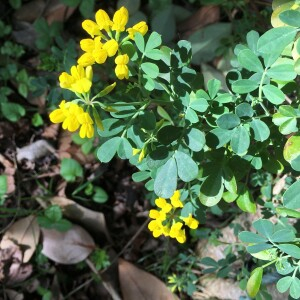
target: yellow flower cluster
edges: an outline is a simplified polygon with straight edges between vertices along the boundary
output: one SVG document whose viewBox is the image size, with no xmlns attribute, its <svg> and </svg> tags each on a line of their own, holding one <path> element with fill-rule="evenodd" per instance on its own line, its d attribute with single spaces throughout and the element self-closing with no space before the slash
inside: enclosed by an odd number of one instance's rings
<svg viewBox="0 0 300 300">
<path fill-rule="evenodd" d="M 177 211 L 183 207 L 183 204 L 180 199 L 180 191 L 176 190 L 173 195 L 170 199 L 170 204 L 166 199 L 158 197 L 155 201 L 155 205 L 161 210 L 151 209 L 148 216 L 152 219 L 148 225 L 149 229 L 156 238 L 162 235 L 171 237 L 176 239 L 179 243 L 185 243 L 186 239 L 185 229 L 183 227 L 184 225 L 192 229 L 196 229 L 200 223 L 195 219 L 194 219 L 190 213 L 188 217 L 181 217 L 177 216 Z"/>
<path fill-rule="evenodd" d="M 116 65 L 115 72 L 118 79 L 128 79 L 129 75 L 129 70 L 127 65 L 129 61 L 128 55 L 121 52 L 120 47 L 121 44 L 130 39 L 134 40 L 134 35 L 138 32 L 145 35 L 148 30 L 147 24 L 143 21 L 138 23 L 131 28 L 126 29 L 126 25 L 128 21 L 128 10 L 124 7 L 122 7 L 115 12 L 112 21 L 105 11 L 101 9 L 96 12 L 95 17 L 95 21 L 89 20 L 83 21 L 82 26 L 85 31 L 92 37 L 90 38 L 81 40 L 80 45 L 81 49 L 85 52 L 78 60 L 78 64 L 85 67 L 93 65 L 95 63 L 101 64 L 105 63 L 108 57 L 113 57 L 116 55 L 115 61 Z M 127 31 L 127 35 L 120 41 L 120 33 Z"/>
<path fill-rule="evenodd" d="M 63 129 L 73 132 L 80 128 L 79 134 L 81 138 L 86 138 L 84 137 L 90 138 L 94 136 L 94 123 L 88 112 L 84 112 L 84 110 L 78 105 L 74 103 L 63 100 L 60 104 L 59 108 L 50 113 L 50 118 L 51 122 L 56 123 L 62 123 Z"/>
</svg>

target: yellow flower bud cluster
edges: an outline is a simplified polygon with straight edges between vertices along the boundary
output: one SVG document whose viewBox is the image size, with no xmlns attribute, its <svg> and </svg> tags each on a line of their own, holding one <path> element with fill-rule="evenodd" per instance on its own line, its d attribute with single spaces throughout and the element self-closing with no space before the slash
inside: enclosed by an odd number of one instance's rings
<svg viewBox="0 0 300 300">
<path fill-rule="evenodd" d="M 162 235 L 168 237 L 174 238 L 180 243 L 184 243 L 186 240 L 186 236 L 185 229 L 182 227 L 186 226 L 192 229 L 196 229 L 200 223 L 195 219 L 194 219 L 190 213 L 188 217 L 182 217 L 178 216 L 178 212 L 184 206 L 180 199 L 180 191 L 176 190 L 171 198 L 169 203 L 166 199 L 160 197 L 155 200 L 155 203 L 159 210 L 155 209 L 150 210 L 149 217 L 152 219 L 148 225 L 149 229 L 156 238 Z"/>
<path fill-rule="evenodd" d="M 78 105 L 74 103 L 63 100 L 60 104 L 59 108 L 50 113 L 50 118 L 51 122 L 56 123 L 62 123 L 63 129 L 73 132 L 80 128 L 79 134 L 81 138 L 86 138 L 84 137 L 90 138 L 94 136 L 94 123 L 88 112 L 84 112 L 84 110 Z"/>
<path fill-rule="evenodd" d="M 145 35 L 148 30 L 147 24 L 143 21 L 126 30 L 126 24 L 127 26 L 129 16 L 128 11 L 125 7 L 122 7 L 115 12 L 112 21 L 105 11 L 101 9 L 96 12 L 95 17 L 95 21 L 91 20 L 85 20 L 82 24 L 83 29 L 92 37 L 90 38 L 81 40 L 80 45 L 81 48 L 84 52 L 78 60 L 78 64 L 85 67 L 90 66 L 96 63 L 101 64 L 106 62 L 107 58 L 116 56 L 115 61 L 116 64 L 115 73 L 118 79 L 128 79 L 129 75 L 129 70 L 127 65 L 129 61 L 129 58 L 127 54 L 121 52 L 120 45 L 129 39 L 134 40 L 134 35 L 138 32 Z M 120 41 L 120 34 L 126 31 L 128 32 Z"/>
</svg>

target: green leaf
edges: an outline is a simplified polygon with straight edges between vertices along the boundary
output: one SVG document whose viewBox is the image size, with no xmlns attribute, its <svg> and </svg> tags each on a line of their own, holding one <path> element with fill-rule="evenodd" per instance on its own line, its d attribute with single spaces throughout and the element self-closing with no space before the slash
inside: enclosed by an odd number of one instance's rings
<svg viewBox="0 0 300 300">
<path fill-rule="evenodd" d="M 111 161 L 111 160 L 114 156 L 116 153 L 118 149 L 122 139 L 119 137 L 114 137 L 112 138 L 101 145 L 97 152 L 97 156 L 100 161 L 105 163 Z"/>
<path fill-rule="evenodd" d="M 252 107 L 249 103 L 242 103 L 238 105 L 235 110 L 237 116 L 241 118 L 244 117 L 252 117 L 254 113 L 254 111 Z"/>
<path fill-rule="evenodd" d="M 258 243 L 260 244 L 250 245 L 252 246 L 247 246 L 246 249 L 250 254 L 257 253 L 258 253 L 265 250 L 270 249 L 274 246 L 273 245 L 264 243 Z"/>
<path fill-rule="evenodd" d="M 225 113 L 218 118 L 216 122 L 217 124 L 220 128 L 229 130 L 234 128 L 238 126 L 240 123 L 240 118 L 236 115 L 232 113 Z"/>
<path fill-rule="evenodd" d="M 252 298 L 254 298 L 258 292 L 260 288 L 261 282 L 262 281 L 263 269 L 262 267 L 258 267 L 251 272 L 251 275 L 247 283 L 247 291 L 248 295 Z"/>
<path fill-rule="evenodd" d="M 253 223 L 253 226 L 257 231 L 258 232 L 264 236 L 265 236 L 268 238 L 270 238 L 273 234 L 274 230 L 274 226 L 272 222 L 268 220 L 264 219 L 259 219 Z"/>
<path fill-rule="evenodd" d="M 151 59 L 154 60 L 160 60 L 162 58 L 163 54 L 161 51 L 162 50 L 157 49 L 154 49 L 147 51 L 145 54 L 146 57 Z"/>
<path fill-rule="evenodd" d="M 233 130 L 227 130 L 219 128 L 216 128 L 209 132 L 216 138 L 216 141 L 214 141 L 214 145 L 217 149 L 228 143 L 231 139 L 233 134 Z"/>
<path fill-rule="evenodd" d="M 170 116 L 164 108 L 160 106 L 157 106 L 157 112 L 159 115 L 160 116 L 164 119 L 169 121 L 172 125 L 173 123 L 172 118 Z"/>
<path fill-rule="evenodd" d="M 242 94 L 248 93 L 253 91 L 257 89 L 258 87 L 258 83 L 249 79 L 241 79 L 232 83 L 232 89 L 235 93 Z"/>
<path fill-rule="evenodd" d="M 298 246 L 291 244 L 278 244 L 280 245 L 276 245 L 282 252 L 286 253 L 294 258 L 299 259 L 300 259 L 300 248 Z"/>
<path fill-rule="evenodd" d="M 188 107 L 185 113 L 185 119 L 189 121 L 192 124 L 198 123 L 199 121 L 199 119 L 196 112 L 192 109 L 189 107 Z"/>
<path fill-rule="evenodd" d="M 150 176 L 150 172 L 148 171 L 140 171 L 132 174 L 132 178 L 134 182 L 141 182 L 149 178 Z"/>
<path fill-rule="evenodd" d="M 201 130 L 194 128 L 190 128 L 184 138 L 185 141 L 189 148 L 193 151 L 198 152 L 203 149 L 203 148 L 205 145 L 205 137 L 204 133 L 200 131 Z"/>
<path fill-rule="evenodd" d="M 288 105 L 283 105 L 279 107 L 279 112 L 275 113 L 272 120 L 275 125 L 279 126 L 279 131 L 283 134 L 287 134 L 298 131 L 297 124 L 297 114 L 294 108 Z"/>
<path fill-rule="evenodd" d="M 246 69 L 253 72 L 263 72 L 264 70 L 263 66 L 260 60 L 251 50 L 247 49 L 240 51 L 238 55 L 238 60 L 241 66 Z"/>
<path fill-rule="evenodd" d="M 81 13 L 84 18 L 91 18 L 93 14 L 94 10 L 94 8 L 95 0 L 83 0 L 85 1 L 81 1 L 79 8 L 80 13 Z"/>
<path fill-rule="evenodd" d="M 254 213 L 256 212 L 256 205 L 253 199 L 253 197 L 249 190 L 249 189 L 244 186 L 242 186 L 242 188 L 238 191 L 238 195 L 239 195 L 236 201 L 237 204 L 240 209 L 245 212 Z"/>
<path fill-rule="evenodd" d="M 196 178 L 198 174 L 198 166 L 190 156 L 190 155 L 180 151 L 175 151 L 175 155 L 174 155 L 177 165 L 178 175 L 181 180 L 185 182 L 189 182 Z"/>
<path fill-rule="evenodd" d="M 42 123 L 44 123 L 42 118 L 40 114 L 39 113 L 35 113 L 32 118 L 31 122 L 34 127 L 38 127 L 42 125 L 44 124 Z"/>
<path fill-rule="evenodd" d="M 250 127 L 253 129 L 254 133 L 254 140 L 262 142 L 268 139 L 270 135 L 270 131 L 268 126 L 262 121 L 258 119 L 253 119 L 250 124 Z"/>
<path fill-rule="evenodd" d="M 16 10 L 21 7 L 22 1 L 23 0 L 9 0 L 9 4 L 10 4 L 12 8 Z"/>
<path fill-rule="evenodd" d="M 296 238 L 294 232 L 288 229 L 283 229 L 275 232 L 274 233 L 270 238 L 270 242 L 271 241 L 275 243 L 284 243 L 291 242 Z"/>
<path fill-rule="evenodd" d="M 7 185 L 7 176 L 5 175 L 0 175 L 0 197 L 6 194 L 8 186 Z"/>
<path fill-rule="evenodd" d="M 212 79 L 208 81 L 207 86 L 208 92 L 212 100 L 213 99 L 214 99 L 221 86 L 221 82 L 219 80 L 215 79 Z"/>
<path fill-rule="evenodd" d="M 141 64 L 141 68 L 144 72 L 145 73 L 151 78 L 156 78 L 159 74 L 159 69 L 157 65 L 153 63 L 147 62 Z"/>
<path fill-rule="evenodd" d="M 241 155 L 245 154 L 247 151 L 249 147 L 250 143 L 250 139 L 248 130 L 243 126 L 239 126 L 233 130 L 233 135 L 232 133 L 231 141 L 230 146 L 231 144 L 232 149 L 236 154 Z"/>
<path fill-rule="evenodd" d="M 51 221 L 56 222 L 62 219 L 62 213 L 61 208 L 57 205 L 50 205 L 45 211 L 45 216 L 51 220 Z"/>
<path fill-rule="evenodd" d="M 235 194 L 237 193 L 237 186 L 236 179 L 233 173 L 230 168 L 226 167 L 223 167 L 222 171 L 223 173 L 224 185 L 225 187 L 230 193 Z"/>
<path fill-rule="evenodd" d="M 250 49 L 255 53 L 257 50 L 257 44 L 259 37 L 259 36 L 258 32 L 257 32 L 253 30 L 249 32 L 248 32 L 246 36 L 247 43 Z"/>
<path fill-rule="evenodd" d="M 168 125 L 163 127 L 158 131 L 157 136 L 158 141 L 165 145 L 168 145 L 179 138 L 181 134 L 182 130 L 182 128 L 181 127 L 177 127 L 170 125 Z"/>
<path fill-rule="evenodd" d="M 60 174 L 66 181 L 71 182 L 75 181 L 76 177 L 82 177 L 83 175 L 83 170 L 81 166 L 76 160 L 69 158 L 64 158 L 61 163 Z"/>
<path fill-rule="evenodd" d="M 297 210 L 285 208 L 286 207 L 276 207 L 276 212 L 280 215 L 284 217 L 288 216 L 291 217 L 297 218 L 300 219 L 300 212 L 297 211 Z"/>
<path fill-rule="evenodd" d="M 177 185 L 177 168 L 175 159 L 172 157 L 158 170 L 154 183 L 154 192 L 160 197 L 166 198 L 170 198 L 173 195 Z"/>
<path fill-rule="evenodd" d="M 281 12 L 279 15 L 280 20 L 286 24 L 293 27 L 300 27 L 300 12 L 296 10 L 288 10 Z"/>
<path fill-rule="evenodd" d="M 283 203 L 286 208 L 292 209 L 296 209 L 300 208 L 299 196 L 300 188 L 300 180 L 294 182 L 285 192 L 283 195 Z"/>
<path fill-rule="evenodd" d="M 122 131 L 125 127 L 125 125 L 123 121 L 121 120 L 111 118 L 107 118 L 109 119 L 106 119 L 102 122 L 104 130 L 102 132 L 101 128 L 98 132 L 101 137 L 110 137 L 116 135 Z"/>
<path fill-rule="evenodd" d="M 141 53 L 144 53 L 145 49 L 145 43 L 143 35 L 141 33 L 137 32 L 138 33 L 135 33 L 134 37 L 134 41 L 138 49 Z"/>
<path fill-rule="evenodd" d="M 207 62 L 212 60 L 216 56 L 216 52 L 217 48 L 221 45 L 221 40 L 226 37 L 230 36 L 232 27 L 231 23 L 214 23 L 216 24 L 209 25 L 196 31 L 190 35 L 188 39 L 192 45 L 192 50 L 193 54 L 192 61 L 193 64 L 199 65 L 203 62 Z"/>
<path fill-rule="evenodd" d="M 197 93 L 196 94 L 196 98 L 195 98 L 191 96 L 190 100 L 190 104 L 188 105 L 194 110 L 200 112 L 205 112 L 209 106 L 209 105 L 206 99 L 204 98 L 198 98 Z"/>
<path fill-rule="evenodd" d="M 97 186 L 93 188 L 95 192 L 92 198 L 94 202 L 99 203 L 103 203 L 107 202 L 108 198 L 108 194 L 106 192 L 103 188 Z"/>
<path fill-rule="evenodd" d="M 122 136 L 120 144 L 117 150 L 117 152 L 118 156 L 122 159 L 128 159 L 132 157 L 133 155 L 132 151 L 132 147 L 128 140 Z"/>
<path fill-rule="evenodd" d="M 159 47 L 162 43 L 162 39 L 160 34 L 154 31 L 153 31 L 149 37 L 146 45 L 145 50 L 146 53 L 154 49 L 155 48 Z"/>
<path fill-rule="evenodd" d="M 172 41 L 175 36 L 176 32 L 176 28 L 175 17 L 174 13 L 173 8 L 170 4 L 166 8 L 161 10 L 157 13 L 154 16 L 151 23 L 151 27 L 154 32 L 157 32 L 162 36 L 164 43 L 168 43 L 168 42 Z"/>
<path fill-rule="evenodd" d="M 299 299 L 300 297 L 300 282 L 299 278 L 295 277 L 293 277 L 293 280 L 290 287 L 290 296 L 295 299 Z"/>
<path fill-rule="evenodd" d="M 275 264 L 277 272 L 282 275 L 286 275 L 294 271 L 295 267 L 295 266 L 290 263 L 290 259 L 288 258 L 282 258 L 284 259 L 277 260 Z"/>
<path fill-rule="evenodd" d="M 270 68 L 267 72 L 267 75 L 271 78 L 276 80 L 287 81 L 294 80 L 297 74 L 295 73 L 293 64 L 292 63 L 290 64 L 280 64 Z"/>
<path fill-rule="evenodd" d="M 241 231 L 238 236 L 241 241 L 247 243 L 265 243 L 268 241 L 263 237 L 258 235 L 252 232 L 246 231 Z"/>
<path fill-rule="evenodd" d="M 97 94 L 94 98 L 100 98 L 106 96 L 108 94 L 115 88 L 116 84 L 117 83 L 114 83 L 106 87 Z"/>
<path fill-rule="evenodd" d="M 215 205 L 222 199 L 223 191 L 224 193 L 223 179 L 221 175 L 221 172 L 214 172 L 208 176 L 204 181 L 201 186 L 200 190 L 199 199 L 202 204 L 210 207 Z"/>
<path fill-rule="evenodd" d="M 290 276 L 285 276 L 287 277 L 284 277 L 280 279 L 279 280 L 276 285 L 277 288 L 280 293 L 284 293 L 289 289 L 291 284 L 293 280 L 294 279 Z"/>
<path fill-rule="evenodd" d="M 2 102 L 1 105 L 1 109 L 3 116 L 7 119 L 12 122 L 17 122 L 21 117 L 25 115 L 26 111 L 25 111 L 24 107 L 18 104 L 9 102 Z"/>
<path fill-rule="evenodd" d="M 258 51 L 263 53 L 267 53 L 270 52 L 270 49 L 276 49 L 276 52 L 281 53 L 287 45 L 291 43 L 294 39 L 297 32 L 297 28 L 287 27 L 279 27 L 277 28 L 273 28 L 269 30 L 260 37 L 258 41 Z"/>
<path fill-rule="evenodd" d="M 277 105 L 283 103 L 285 99 L 285 94 L 278 88 L 273 85 L 264 85 L 262 89 L 264 95 L 267 99 L 269 101 L 273 104 Z"/>
</svg>

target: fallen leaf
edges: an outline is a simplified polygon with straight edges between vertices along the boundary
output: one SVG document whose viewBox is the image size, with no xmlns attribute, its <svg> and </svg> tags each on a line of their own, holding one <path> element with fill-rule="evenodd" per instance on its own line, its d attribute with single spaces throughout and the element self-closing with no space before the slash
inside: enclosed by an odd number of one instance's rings
<svg viewBox="0 0 300 300">
<path fill-rule="evenodd" d="M 27 3 L 23 3 L 21 7 L 17 10 L 15 11 L 14 16 L 15 19 L 21 21 L 30 22 L 30 23 L 34 22 L 37 18 L 41 17 L 46 5 L 46 2 L 42 0 L 32 0 L 34 1 L 30 1 Z"/>
<path fill-rule="evenodd" d="M 55 205 L 59 205 L 62 209 L 64 215 L 68 218 L 80 223 L 86 227 L 89 231 L 93 231 L 97 234 L 104 234 L 109 242 L 112 243 L 112 241 L 107 229 L 106 224 L 105 218 L 103 213 L 94 211 L 84 207 L 78 204 L 74 201 L 64 197 L 54 197 L 50 199 L 51 204 Z"/>
<path fill-rule="evenodd" d="M 57 138 L 60 124 L 55 124 L 53 123 L 46 127 L 45 128 L 42 134 L 42 137 L 49 139 L 55 139 Z"/>
<path fill-rule="evenodd" d="M 1 175 L 6 175 L 7 179 L 7 194 L 13 193 L 15 190 L 15 183 L 14 176 L 16 169 L 16 168 L 13 163 L 0 154 L 0 165 L 1 163 L 4 167 L 4 170 Z"/>
<path fill-rule="evenodd" d="M 5 289 L 5 292 L 8 297 L 9 300 L 22 300 L 24 299 L 24 295 L 23 294 L 11 289 Z"/>
<path fill-rule="evenodd" d="M 144 271 L 136 267 L 132 264 L 122 259 L 119 259 L 119 278 L 122 292 L 124 300 L 170 300 L 179 299 L 174 295 L 173 295 L 163 282 L 151 274 Z"/>
<path fill-rule="evenodd" d="M 35 251 L 37 245 L 39 240 L 40 233 L 40 229 L 35 217 L 36 216 L 28 216 L 28 217 L 21 219 L 16 222 L 6 231 L 0 244 L 0 249 L 5 249 L 11 246 L 11 241 L 18 245 L 23 245 L 25 249 L 23 257 L 23 263 L 27 263 L 30 259 Z"/>
<path fill-rule="evenodd" d="M 63 22 L 67 20 L 74 12 L 76 9 L 76 7 L 71 7 L 64 4 L 59 0 L 50 0 L 45 11 L 44 16 L 48 23 L 48 24 L 52 24 L 54 22 Z"/>
<path fill-rule="evenodd" d="M 88 257 L 95 247 L 95 244 L 93 239 L 88 232 L 81 227 L 77 225 L 73 225 L 68 231 L 62 232 L 52 229 L 48 229 L 42 228 L 43 238 L 43 247 L 42 252 L 45 256 L 58 263 L 65 264 L 75 264 L 82 261 Z"/>
<path fill-rule="evenodd" d="M 219 21 L 220 17 L 220 10 L 219 6 L 209 5 L 211 6 L 205 6 L 201 8 L 195 13 L 189 17 L 184 21 L 178 25 L 178 30 L 183 34 L 183 38 L 185 38 L 185 39 L 194 32 L 199 29 L 209 24 L 215 23 Z"/>
</svg>

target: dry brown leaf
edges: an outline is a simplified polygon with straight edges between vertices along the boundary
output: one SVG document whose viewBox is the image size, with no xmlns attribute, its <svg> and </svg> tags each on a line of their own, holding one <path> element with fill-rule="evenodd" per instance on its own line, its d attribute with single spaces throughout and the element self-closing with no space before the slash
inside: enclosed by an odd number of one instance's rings
<svg viewBox="0 0 300 300">
<path fill-rule="evenodd" d="M 287 176 L 287 174 L 286 174 L 282 176 L 276 183 L 273 188 L 273 192 L 272 190 L 273 195 L 278 195 L 285 187 L 286 182 L 285 180 Z"/>
<path fill-rule="evenodd" d="M 47 19 L 48 24 L 50 24 L 54 22 L 63 22 L 67 20 L 74 12 L 76 9 L 76 7 L 70 7 L 64 4 L 59 0 L 51 0 L 47 2 L 50 4 L 48 4 L 44 14 L 46 21 Z"/>
<path fill-rule="evenodd" d="M 13 163 L 8 160 L 2 155 L 0 153 L 0 165 L 1 163 L 4 167 L 4 170 L 2 174 L 7 176 L 7 194 L 13 193 L 15 190 L 15 183 L 14 176 L 16 169 L 16 168 Z"/>
<path fill-rule="evenodd" d="M 173 295 L 163 282 L 151 274 L 144 271 L 136 267 L 132 264 L 122 259 L 119 259 L 119 278 L 122 292 L 124 300 L 170 300 L 179 299 L 174 295 Z"/>
<path fill-rule="evenodd" d="M 45 128 L 43 134 L 42 132 L 42 137 L 50 139 L 55 139 L 57 138 L 60 125 L 61 124 L 53 124 L 55 123 L 51 124 Z"/>
<path fill-rule="evenodd" d="M 194 32 L 199 29 L 209 24 L 215 23 L 219 21 L 220 17 L 220 8 L 217 6 L 211 5 L 209 6 L 205 6 L 199 9 L 196 13 L 192 15 L 183 22 L 182 23 L 178 25 L 178 30 L 183 34 L 183 38 L 187 38 L 189 36 Z"/>
<path fill-rule="evenodd" d="M 214 275 L 206 275 L 200 278 L 201 288 L 200 286 L 201 292 L 195 292 L 193 295 L 193 299 L 198 300 L 210 299 L 215 298 L 222 300 L 237 300 L 241 297 L 247 294 L 239 288 L 239 283 L 234 281 L 231 279 L 216 278 Z"/>
<path fill-rule="evenodd" d="M 23 294 L 11 289 L 5 289 L 5 292 L 8 297 L 9 300 L 22 300 L 24 299 L 24 295 Z"/>
<path fill-rule="evenodd" d="M 68 231 L 62 232 L 52 229 L 42 229 L 43 235 L 43 246 L 42 253 L 47 257 L 58 263 L 65 264 L 75 264 L 82 261 L 87 258 L 90 253 L 94 250 L 95 244 L 93 239 L 88 232 L 81 227 L 77 225 L 73 225 Z"/>
<path fill-rule="evenodd" d="M 11 240 L 18 245 L 26 246 L 23 257 L 23 263 L 27 263 L 30 259 L 35 251 L 37 245 L 39 240 L 40 233 L 40 229 L 35 216 L 28 216 L 28 217 L 21 219 L 16 222 L 6 231 L 0 244 L 0 248 L 3 249 L 9 248 L 11 245 Z"/>
<path fill-rule="evenodd" d="M 37 18 L 41 17 L 46 5 L 45 1 L 41 0 L 32 0 L 34 1 L 30 1 L 27 3 L 23 3 L 21 7 L 14 13 L 14 17 L 16 20 L 28 22 L 33 23 Z"/>
<path fill-rule="evenodd" d="M 94 211 L 86 208 L 78 204 L 72 200 L 62 197 L 54 197 L 49 200 L 54 205 L 59 205 L 62 209 L 64 215 L 68 218 L 80 223 L 86 227 L 87 229 L 96 233 L 104 234 L 109 242 L 112 243 L 112 241 L 107 230 L 105 218 L 103 213 Z"/>
</svg>

